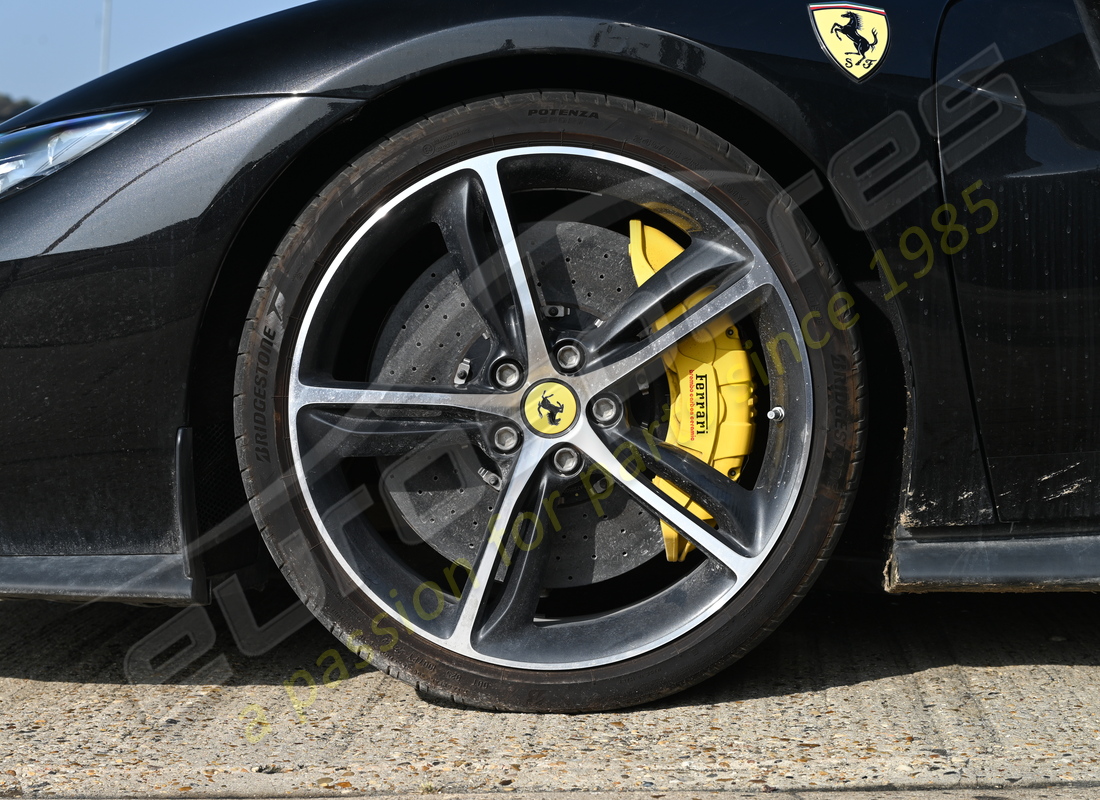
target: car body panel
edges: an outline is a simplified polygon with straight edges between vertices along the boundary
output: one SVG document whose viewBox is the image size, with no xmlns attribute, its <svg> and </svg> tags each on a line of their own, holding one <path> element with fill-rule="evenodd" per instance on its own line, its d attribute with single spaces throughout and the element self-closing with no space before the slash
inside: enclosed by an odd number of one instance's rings
<svg viewBox="0 0 1100 800">
<path fill-rule="evenodd" d="M 39 184 L 0 202 L 0 363 L 7 385 L 0 397 L 0 482 L 11 496 L 0 516 L 0 555 L 175 553 L 185 547 L 177 432 L 189 424 L 188 395 L 205 311 L 234 239 L 265 192 L 307 144 L 356 112 L 369 116 L 375 103 L 478 62 L 521 70 L 530 58 L 581 58 L 599 89 L 599 64 L 635 67 L 640 80 L 686 82 L 710 92 L 721 114 L 751 113 L 796 147 L 817 170 L 791 192 L 801 204 L 823 191 L 839 153 L 875 142 L 883 122 L 901 114 L 916 140 L 903 169 L 939 172 L 940 153 L 920 101 L 943 70 L 980 52 L 993 36 L 963 37 L 935 56 L 945 2 L 886 3 L 892 31 L 889 56 L 876 75 L 857 85 L 835 66 L 816 41 L 805 4 L 569 2 L 557 5 L 551 17 L 541 2 L 393 5 L 333 0 L 300 7 L 196 40 L 117 71 L 0 124 L 0 132 L 101 110 L 148 106 L 150 117 L 114 142 Z M 932 269 L 917 279 L 899 248 L 901 237 L 973 182 L 965 171 L 913 193 L 892 214 L 863 227 L 869 249 L 896 267 L 896 284 L 880 272 L 879 310 L 892 321 L 909 394 L 898 514 L 904 530 L 997 524 L 990 473 L 1004 509 L 1014 480 L 1038 480 L 1045 463 L 985 462 L 975 414 L 999 403 L 996 386 L 979 381 L 973 395 L 967 358 L 985 360 L 973 335 L 963 348 L 963 328 L 993 265 L 972 248 L 954 261 L 938 252 Z M 992 164 L 1011 163 L 1010 137 L 980 156 Z M 845 276 L 873 276 L 870 264 L 842 263 Z M 835 183 L 843 204 L 860 206 L 843 183 Z M 1057 214 L 1058 205 L 1038 200 L 1040 213 Z M 972 246 L 986 249 L 1006 226 Z"/>
<path fill-rule="evenodd" d="M 181 553 L 183 543 L 177 504 L 177 430 L 187 424 L 187 392 L 194 344 L 210 290 L 241 221 L 241 210 L 250 207 L 302 142 L 357 104 L 322 98 L 253 98 L 158 106 L 144 121 L 142 135 L 116 139 L 55 175 L 0 202 L 0 359 L 5 388 L 0 394 L 0 484 L 6 488 L 0 523 L 0 555 L 130 554 Z"/>
<path fill-rule="evenodd" d="M 1074 2 L 966 0 L 953 6 L 947 17 L 939 54 L 940 72 L 949 72 L 965 59 L 979 21 L 986 37 L 1000 45 L 1006 72 L 1015 78 L 1027 109 L 1026 117 L 1008 136 L 945 177 L 946 195 L 956 195 L 979 179 L 996 189 L 997 203 L 1016 220 L 978 237 L 953 258 L 978 417 L 1000 521 L 1100 518 L 1100 324 L 1095 311 L 1100 300 L 1100 231 L 1093 222 L 1100 211 L 1100 69 Z"/>
<path fill-rule="evenodd" d="M 68 116 L 73 105 L 91 111 L 173 100 L 255 95 L 319 95 L 371 99 L 418 75 L 475 58 L 513 58 L 530 52 L 591 53 L 648 63 L 711 83 L 729 93 L 742 88 L 722 72 L 737 60 L 746 60 L 740 72 L 771 60 L 804 60 L 806 69 L 820 72 L 826 84 L 843 84 L 815 40 L 804 4 L 796 2 L 767 7 L 710 2 L 688 5 L 620 0 L 558 2 L 550 15 L 544 4 L 532 1 L 458 4 L 429 0 L 397 6 L 388 3 L 338 0 L 304 5 L 197 39 L 120 69 L 32 109 L 0 126 L 0 131 Z M 942 0 L 893 6 L 889 10 L 894 36 L 885 73 L 927 80 Z M 784 104 L 795 110 L 816 98 L 787 96 Z"/>
</svg>

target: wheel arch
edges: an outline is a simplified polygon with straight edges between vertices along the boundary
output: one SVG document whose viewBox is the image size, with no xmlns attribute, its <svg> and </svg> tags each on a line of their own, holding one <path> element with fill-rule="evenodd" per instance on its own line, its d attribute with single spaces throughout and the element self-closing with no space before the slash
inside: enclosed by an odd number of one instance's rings
<svg viewBox="0 0 1100 800">
<path fill-rule="evenodd" d="M 419 74 L 363 103 L 359 110 L 311 141 L 293 159 L 248 212 L 224 257 L 209 297 L 194 351 L 188 392 L 189 422 L 195 429 L 195 487 L 200 530 L 221 515 L 248 507 L 240 483 L 232 431 L 232 398 L 238 339 L 258 282 L 278 244 L 302 208 L 348 162 L 388 134 L 433 113 L 478 98 L 525 90 L 580 90 L 624 96 L 669 110 L 712 130 L 756 160 L 782 186 L 790 186 L 809 173 L 822 174 L 822 164 L 807 151 L 815 138 L 805 122 L 774 111 L 794 103 L 774 86 L 722 55 L 707 53 L 740 68 L 707 72 L 740 76 L 754 83 L 748 97 L 770 97 L 767 108 L 751 107 L 731 83 L 724 88 L 678 68 L 601 53 L 580 54 L 573 52 L 507 55 L 507 69 L 501 69 L 501 59 L 489 57 L 445 66 Z M 835 194 L 825 189 L 802 207 L 824 240 L 842 276 L 865 310 L 861 314 L 872 406 L 884 408 L 882 436 L 871 437 L 863 491 L 858 494 L 851 514 L 861 522 L 857 545 L 857 550 L 878 549 L 895 507 L 899 482 L 887 477 L 897 470 L 903 445 L 906 394 L 899 333 L 881 304 L 874 274 L 865 268 L 873 249 L 865 235 L 849 227 Z M 256 529 L 245 522 L 228 528 L 228 540 L 206 553 L 208 574 L 245 567 L 263 551 Z M 772 121 L 778 116 L 792 122 L 786 131 Z"/>
</svg>

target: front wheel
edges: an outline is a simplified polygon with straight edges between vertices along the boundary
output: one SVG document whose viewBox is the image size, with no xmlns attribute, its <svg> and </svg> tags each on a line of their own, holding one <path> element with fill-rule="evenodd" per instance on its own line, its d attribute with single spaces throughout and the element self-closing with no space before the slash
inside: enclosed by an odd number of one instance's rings
<svg viewBox="0 0 1100 800">
<path fill-rule="evenodd" d="M 544 92 L 469 103 L 411 126 L 363 154 L 324 188 L 289 231 L 261 282 L 240 346 L 236 408 L 240 462 L 254 513 L 270 550 L 305 603 L 344 642 L 383 669 L 434 695 L 479 707 L 528 711 L 593 711 L 641 703 L 690 686 L 737 659 L 779 622 L 814 578 L 840 529 L 856 484 L 863 427 L 863 388 L 853 306 L 812 228 L 757 165 L 715 135 L 671 113 L 615 97 Z"/>
</svg>

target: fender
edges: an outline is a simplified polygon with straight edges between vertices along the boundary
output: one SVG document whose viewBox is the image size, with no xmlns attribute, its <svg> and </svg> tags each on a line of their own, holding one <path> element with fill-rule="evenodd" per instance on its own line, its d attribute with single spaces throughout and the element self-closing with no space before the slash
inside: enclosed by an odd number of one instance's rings
<svg viewBox="0 0 1100 800">
<path fill-rule="evenodd" d="M 527 55 L 604 58 L 679 75 L 730 101 L 731 112 L 742 106 L 784 135 L 824 173 L 834 156 L 882 122 L 888 108 L 909 116 L 920 127 L 919 95 L 933 83 L 936 38 L 946 1 L 888 4 L 892 41 L 888 58 L 872 79 L 857 85 L 838 70 L 817 44 L 804 3 L 758 6 L 713 2 L 673 5 L 666 2 L 566 1 L 552 17 L 537 0 L 459 4 L 430 0 L 402 4 L 335 0 L 303 6 L 206 36 L 118 70 L 0 124 L 0 132 L 94 111 L 197 98 L 306 95 L 365 101 L 367 105 L 414 80 L 445 79 L 450 67 L 490 59 L 506 60 Z M 922 292 L 900 297 L 891 309 L 909 372 L 910 390 L 903 495 L 915 500 L 902 509 L 911 525 L 988 522 L 993 508 L 981 459 L 947 263 L 925 280 Z M 899 233 L 917 220 L 925 220 L 944 200 L 937 184 L 912 201 L 907 209 L 865 231 L 873 249 L 896 250 Z M 912 158 L 939 173 L 936 144 L 925 132 Z M 922 501 L 950 484 L 968 501 L 932 507 Z M 845 265 L 844 272 L 859 273 L 863 265 Z"/>
<path fill-rule="evenodd" d="M 803 3 L 776 8 L 734 8 L 729 3 L 705 2 L 671 8 L 667 2 L 634 3 L 618 0 L 564 2 L 552 17 L 538 0 L 460 4 L 432 0 L 397 5 L 376 0 L 335 0 L 302 6 L 196 39 L 112 72 L 0 124 L 0 133 L 83 113 L 176 100 L 259 95 L 316 95 L 372 101 L 406 81 L 473 60 L 531 55 L 592 55 L 630 61 L 682 74 L 752 110 L 795 142 L 823 166 L 834 152 L 884 116 L 876 99 L 916 93 L 931 81 L 935 32 L 944 0 L 890 8 L 894 43 L 880 76 L 861 87 L 851 86 L 818 47 Z M 792 58 L 805 59 L 805 72 L 793 76 L 779 65 Z M 838 114 L 835 101 L 845 94 L 863 97 Z M 823 82 L 824 92 L 812 92 L 811 82 Z"/>
</svg>

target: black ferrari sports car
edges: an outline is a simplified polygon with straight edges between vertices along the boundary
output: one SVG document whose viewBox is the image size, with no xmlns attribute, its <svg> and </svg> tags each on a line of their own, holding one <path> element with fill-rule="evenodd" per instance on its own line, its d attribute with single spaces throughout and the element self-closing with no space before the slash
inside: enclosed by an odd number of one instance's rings
<svg viewBox="0 0 1100 800">
<path fill-rule="evenodd" d="M 480 2 L 321 0 L 193 41 L 117 71 L 0 123 L 0 596 L 191 605 L 238 599 L 273 560 L 307 607 L 352 650 L 431 695 L 486 708 L 571 711 L 628 706 L 680 690 L 732 663 L 781 622 L 832 556 L 876 565 L 887 591 L 1100 589 L 1100 44 L 1100 5 L 1093 0 L 881 0 L 883 7 L 843 2 Z"/>
</svg>

